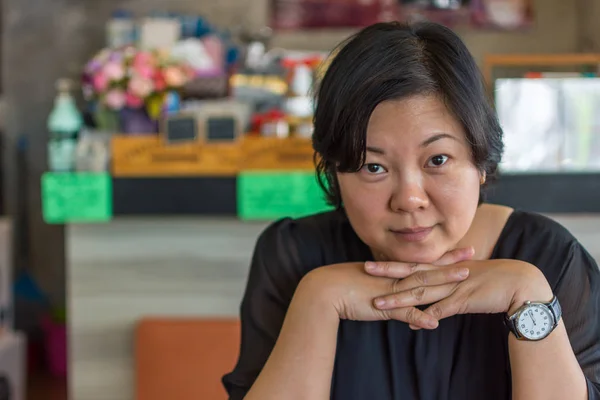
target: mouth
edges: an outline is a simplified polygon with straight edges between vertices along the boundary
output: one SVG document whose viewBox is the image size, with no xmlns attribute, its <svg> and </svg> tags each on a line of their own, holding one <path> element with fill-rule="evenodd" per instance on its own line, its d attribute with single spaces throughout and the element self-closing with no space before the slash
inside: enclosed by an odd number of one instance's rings
<svg viewBox="0 0 600 400">
<path fill-rule="evenodd" d="M 398 239 L 409 242 L 417 242 L 425 240 L 433 230 L 434 226 L 428 227 L 414 227 L 398 230 L 390 230 Z"/>
</svg>

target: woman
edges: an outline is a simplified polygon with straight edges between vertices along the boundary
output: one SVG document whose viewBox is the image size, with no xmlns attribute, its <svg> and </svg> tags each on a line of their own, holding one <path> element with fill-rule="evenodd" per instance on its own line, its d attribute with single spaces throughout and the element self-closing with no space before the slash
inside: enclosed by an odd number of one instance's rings
<svg viewBox="0 0 600 400">
<path fill-rule="evenodd" d="M 329 200 L 338 210 L 297 220 L 283 219 L 268 227 L 257 242 L 241 311 L 242 335 L 240 358 L 234 370 L 223 378 L 231 399 L 493 399 L 600 399 L 599 271 L 593 259 L 568 231 L 546 217 L 481 202 L 481 187 L 495 175 L 502 151 L 502 130 L 487 100 L 476 64 L 461 40 L 447 28 L 427 22 L 411 26 L 388 22 L 368 27 L 345 43 L 332 61 L 318 89 L 313 142 L 319 161 L 317 169 Z"/>
</svg>

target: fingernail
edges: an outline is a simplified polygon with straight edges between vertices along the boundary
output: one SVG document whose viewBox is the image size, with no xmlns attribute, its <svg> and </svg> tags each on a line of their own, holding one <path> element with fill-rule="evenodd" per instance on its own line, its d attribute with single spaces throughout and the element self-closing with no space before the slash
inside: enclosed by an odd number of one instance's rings
<svg viewBox="0 0 600 400">
<path fill-rule="evenodd" d="M 438 321 L 436 320 L 428 320 L 427 325 L 428 327 L 433 328 L 437 328 L 438 324 Z"/>
<path fill-rule="evenodd" d="M 464 269 L 460 269 L 458 272 L 458 275 L 462 278 L 466 278 L 469 274 L 469 270 L 465 268 Z"/>
<path fill-rule="evenodd" d="M 365 269 L 371 271 L 376 269 L 377 268 L 377 264 L 373 262 L 366 262 L 365 265 Z"/>
<path fill-rule="evenodd" d="M 375 302 L 374 302 L 377 307 L 381 307 L 385 305 L 386 303 L 385 299 L 376 299 Z"/>
</svg>

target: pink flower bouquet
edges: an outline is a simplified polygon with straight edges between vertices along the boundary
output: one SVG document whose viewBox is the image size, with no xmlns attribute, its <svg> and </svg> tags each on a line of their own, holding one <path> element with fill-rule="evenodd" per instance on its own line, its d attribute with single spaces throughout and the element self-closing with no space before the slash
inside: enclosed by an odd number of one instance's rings
<svg viewBox="0 0 600 400">
<path fill-rule="evenodd" d="M 132 109 L 145 110 L 152 119 L 158 119 L 167 92 L 181 90 L 185 84 L 195 76 L 195 72 L 187 63 L 170 58 L 168 54 L 160 50 L 150 51 L 141 51 L 132 46 L 119 49 L 104 49 L 97 53 L 85 66 L 83 77 L 83 86 L 84 98 L 88 101 L 96 102 L 97 107 L 118 112 L 124 109 Z"/>
</svg>

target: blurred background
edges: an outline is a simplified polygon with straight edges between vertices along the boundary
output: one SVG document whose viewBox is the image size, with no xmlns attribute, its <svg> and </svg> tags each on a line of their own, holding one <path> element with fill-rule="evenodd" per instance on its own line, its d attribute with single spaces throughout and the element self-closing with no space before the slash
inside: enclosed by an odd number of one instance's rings
<svg viewBox="0 0 600 400">
<path fill-rule="evenodd" d="M 328 55 L 338 43 L 362 27 L 378 21 L 430 19 L 454 28 L 466 42 L 480 66 L 505 131 L 506 151 L 499 180 L 489 189 L 489 201 L 545 214 L 564 224 L 600 261 L 600 2 L 595 0 L 106 0 L 2 0 L 0 110 L 2 175 L 0 234 L 0 400 L 86 400 L 225 399 L 219 378 L 233 367 L 238 351 L 238 311 L 256 238 L 269 223 L 281 217 L 296 217 L 328 209 L 315 181 L 311 145 L 313 104 L 310 89 L 327 68 Z"/>
</svg>

